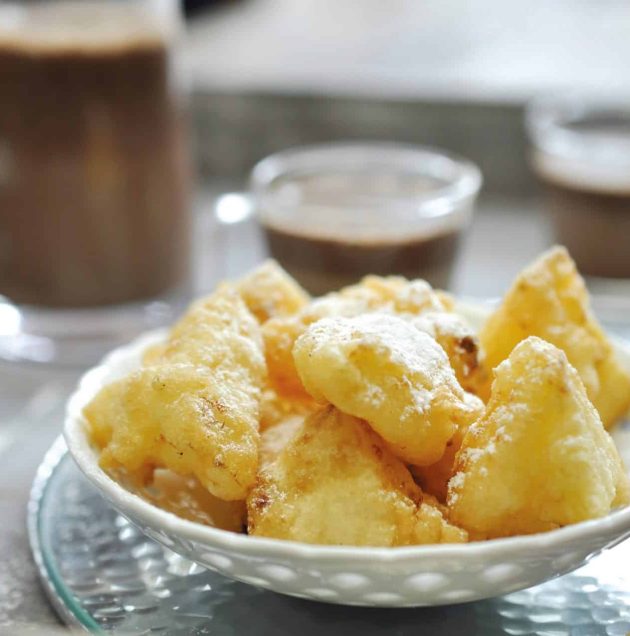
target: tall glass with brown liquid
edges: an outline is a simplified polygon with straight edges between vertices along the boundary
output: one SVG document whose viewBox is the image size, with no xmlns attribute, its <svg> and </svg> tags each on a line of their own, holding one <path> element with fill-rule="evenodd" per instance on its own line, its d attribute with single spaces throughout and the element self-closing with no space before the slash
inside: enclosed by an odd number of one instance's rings
<svg viewBox="0 0 630 636">
<path fill-rule="evenodd" d="M 187 295 L 189 272 L 189 175 L 180 84 L 172 51 L 180 25 L 177 0 L 71 0 L 0 4 L 0 296 L 0 357 L 65 364 L 88 364 L 113 345 L 154 324 L 169 319 Z"/>
</svg>

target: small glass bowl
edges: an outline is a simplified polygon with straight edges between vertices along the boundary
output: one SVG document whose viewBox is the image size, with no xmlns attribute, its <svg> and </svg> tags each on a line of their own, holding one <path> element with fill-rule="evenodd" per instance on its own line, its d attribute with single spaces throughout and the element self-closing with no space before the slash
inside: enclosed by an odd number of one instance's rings
<svg viewBox="0 0 630 636">
<path fill-rule="evenodd" d="M 589 277 L 593 285 L 608 289 L 617 288 L 628 291 L 630 280 L 630 109 L 628 99 L 597 97 L 580 94 L 567 94 L 542 98 L 533 102 L 527 109 L 526 122 L 531 144 L 531 162 L 535 172 L 545 187 L 548 210 L 557 241 L 568 248 L 582 273 Z"/>
<path fill-rule="evenodd" d="M 482 181 L 479 169 L 470 162 L 440 150 L 401 144 L 372 142 L 324 144 L 291 149 L 266 157 L 254 167 L 250 181 L 256 212 L 263 228 L 271 255 L 313 294 L 320 294 L 353 283 L 366 274 L 401 275 L 410 278 L 424 278 L 437 287 L 447 288 L 463 232 L 470 222 L 476 197 Z"/>
</svg>

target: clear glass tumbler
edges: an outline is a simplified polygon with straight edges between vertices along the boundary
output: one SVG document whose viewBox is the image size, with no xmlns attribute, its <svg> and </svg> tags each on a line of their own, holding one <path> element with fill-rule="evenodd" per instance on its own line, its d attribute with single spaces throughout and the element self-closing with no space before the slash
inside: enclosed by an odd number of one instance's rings
<svg viewBox="0 0 630 636">
<path fill-rule="evenodd" d="M 174 52 L 182 24 L 178 0 L 51 0 L 0 3 L 0 306 L 0 357 L 11 360 L 78 365 L 90 364 L 106 350 L 145 328 L 170 320 L 188 294 L 190 260 L 189 165 L 185 131 L 184 86 Z"/>
<path fill-rule="evenodd" d="M 401 275 L 410 278 L 424 278 L 436 287 L 448 288 L 462 235 L 470 220 L 481 183 L 481 172 L 470 162 L 440 150 L 393 143 L 363 142 L 359 143 L 335 143 L 291 149 L 269 156 L 255 166 L 250 181 L 256 212 L 263 228 L 271 255 L 311 293 L 320 294 L 353 283 L 366 274 Z"/>
</svg>

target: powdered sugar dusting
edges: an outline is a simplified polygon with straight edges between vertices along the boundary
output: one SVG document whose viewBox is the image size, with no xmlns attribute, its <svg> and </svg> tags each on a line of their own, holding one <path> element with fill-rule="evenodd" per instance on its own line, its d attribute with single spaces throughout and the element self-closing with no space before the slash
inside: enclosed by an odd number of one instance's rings
<svg viewBox="0 0 630 636">
<path fill-rule="evenodd" d="M 413 386 L 421 409 L 428 402 L 417 384 L 418 378 L 424 378 L 423 384 L 434 386 L 440 383 L 455 384 L 455 378 L 445 353 L 435 340 L 427 334 L 418 330 L 402 318 L 380 313 L 371 313 L 350 318 L 336 317 L 324 318 L 311 326 L 306 335 L 315 348 L 329 346 L 333 341 L 335 346 L 347 352 L 355 348 L 367 347 L 380 350 L 385 360 L 407 371 L 404 377 Z M 412 384 L 411 375 L 416 381 Z"/>
<path fill-rule="evenodd" d="M 454 338 L 461 339 L 471 336 L 472 330 L 462 317 L 458 315 L 444 311 L 430 311 L 410 318 L 413 325 L 420 330 L 425 332 L 434 337 L 440 334 L 444 335 L 448 334 Z"/>
<path fill-rule="evenodd" d="M 459 426 L 476 418 L 479 409 L 471 405 L 457 379 L 446 352 L 436 340 L 403 318 L 385 313 L 369 313 L 354 317 L 329 317 L 312 324 L 297 341 L 293 351 L 297 369 L 306 390 L 320 401 L 327 400 L 342 411 L 366 420 L 395 450 L 399 457 L 410 463 L 422 466 L 437 462 Z"/>
</svg>

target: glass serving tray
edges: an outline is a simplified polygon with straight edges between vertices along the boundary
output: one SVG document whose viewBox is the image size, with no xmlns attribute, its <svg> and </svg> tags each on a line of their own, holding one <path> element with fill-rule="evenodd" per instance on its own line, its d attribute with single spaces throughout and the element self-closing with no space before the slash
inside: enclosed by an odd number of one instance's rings
<svg viewBox="0 0 630 636">
<path fill-rule="evenodd" d="M 193 635 L 207 634 L 225 636 L 295 634 L 302 636 L 373 635 L 385 633 L 401 636 L 438 633 L 444 636 L 511 634 L 515 635 L 628 636 L 630 632 L 630 539 L 597 557 L 577 571 L 528 590 L 476 603 L 417 609 L 385 609 L 346 607 L 290 598 L 227 579 L 202 568 L 155 543 L 119 514 L 84 478 L 67 453 L 63 439 L 58 439 L 44 458 L 34 481 L 28 508 L 28 528 L 32 550 L 46 591 L 63 621 L 95 633 Z"/>
</svg>

